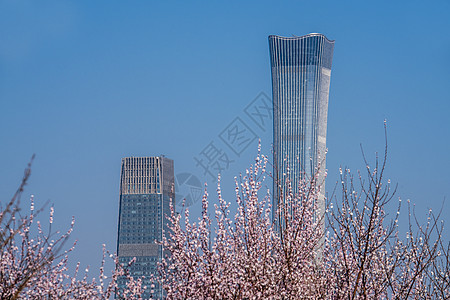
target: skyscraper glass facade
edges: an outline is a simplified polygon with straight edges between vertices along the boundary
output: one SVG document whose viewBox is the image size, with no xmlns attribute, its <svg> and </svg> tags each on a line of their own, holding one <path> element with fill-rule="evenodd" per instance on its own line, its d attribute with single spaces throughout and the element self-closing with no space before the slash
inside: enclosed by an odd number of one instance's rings
<svg viewBox="0 0 450 300">
<path fill-rule="evenodd" d="M 299 182 L 303 177 L 313 175 L 320 159 L 322 166 L 319 175 L 319 181 L 323 182 L 325 167 L 325 158 L 328 102 L 331 70 L 334 43 L 321 34 L 312 33 L 304 36 L 285 37 L 270 35 L 269 41 L 273 97 L 273 116 L 274 184 L 273 203 L 275 207 L 284 196 L 287 190 L 284 184 L 288 177 L 295 193 Z M 322 193 L 320 206 L 324 207 L 324 198 Z M 324 183 L 321 190 L 323 194 L 324 188 Z"/>
<path fill-rule="evenodd" d="M 149 299 L 152 294 L 153 298 L 159 299 L 163 297 L 162 290 L 159 286 L 151 287 L 149 276 L 157 272 L 157 263 L 161 260 L 163 253 L 162 247 L 154 242 L 162 240 L 163 229 L 167 229 L 167 221 L 165 216 L 170 214 L 169 204 L 174 200 L 174 166 L 173 161 L 160 155 L 160 157 L 128 157 L 122 159 L 119 212 L 117 252 L 119 257 L 119 262 L 125 265 L 135 257 L 136 261 L 130 268 L 130 274 L 136 278 L 144 276 L 144 285 L 147 285 L 147 290 L 142 299 Z M 125 284 L 125 278 L 119 278 L 119 288 L 123 288 Z"/>
</svg>

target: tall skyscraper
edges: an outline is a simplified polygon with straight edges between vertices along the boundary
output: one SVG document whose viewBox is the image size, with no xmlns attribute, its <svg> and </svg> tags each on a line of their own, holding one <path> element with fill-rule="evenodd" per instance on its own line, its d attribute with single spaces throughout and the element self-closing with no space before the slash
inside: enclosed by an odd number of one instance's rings
<svg viewBox="0 0 450 300">
<path fill-rule="evenodd" d="M 121 175 L 117 251 L 120 263 L 126 264 L 136 256 L 136 260 L 130 269 L 130 274 L 136 278 L 145 276 L 144 285 L 148 285 L 143 299 L 149 299 L 153 289 L 153 298 L 163 298 L 162 289 L 158 286 L 151 288 L 148 276 L 156 274 L 157 266 L 163 255 L 163 248 L 154 242 L 162 240 L 163 229 L 167 229 L 167 220 L 164 215 L 170 215 L 169 203 L 174 203 L 174 167 L 173 161 L 162 156 L 158 157 L 128 157 L 122 159 Z M 123 288 L 125 284 L 125 278 L 119 278 L 119 288 Z"/>
<path fill-rule="evenodd" d="M 283 37 L 273 35 L 269 36 L 269 41 L 273 96 L 273 116 L 274 184 L 273 203 L 275 208 L 287 191 L 284 182 L 288 175 L 295 193 L 300 180 L 305 176 L 313 175 L 320 158 L 322 164 L 318 179 L 323 182 L 324 177 L 328 102 L 331 70 L 334 42 L 327 39 L 323 34 L 313 33 L 303 36 Z M 319 207 L 324 208 L 324 183 L 321 188 L 322 193 Z"/>
</svg>

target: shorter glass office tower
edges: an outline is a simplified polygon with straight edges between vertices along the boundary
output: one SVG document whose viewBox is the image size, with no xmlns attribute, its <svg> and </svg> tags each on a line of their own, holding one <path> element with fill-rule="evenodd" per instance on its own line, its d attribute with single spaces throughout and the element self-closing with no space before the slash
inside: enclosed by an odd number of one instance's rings
<svg viewBox="0 0 450 300">
<path fill-rule="evenodd" d="M 144 285 L 148 286 L 143 299 L 163 299 L 163 290 L 157 285 L 153 288 L 148 277 L 157 272 L 157 264 L 163 257 L 163 248 L 154 241 L 162 241 L 163 229 L 167 230 L 167 220 L 164 215 L 170 215 L 170 202 L 174 203 L 174 161 L 162 156 L 157 157 L 128 157 L 122 159 L 121 175 L 117 251 L 120 263 L 126 265 L 135 257 L 136 261 L 130 268 L 130 274 L 136 278 L 144 276 Z M 125 278 L 119 278 L 119 290 L 125 286 Z"/>
</svg>

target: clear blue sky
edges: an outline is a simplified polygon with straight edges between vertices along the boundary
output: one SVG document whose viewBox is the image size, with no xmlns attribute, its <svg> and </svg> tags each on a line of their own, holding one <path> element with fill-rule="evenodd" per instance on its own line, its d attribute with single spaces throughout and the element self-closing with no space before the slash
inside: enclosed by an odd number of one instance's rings
<svg viewBox="0 0 450 300">
<path fill-rule="evenodd" d="M 450 1 L 185 1 L 0 1 L 0 198 L 5 202 L 12 195 L 32 154 L 36 153 L 32 176 L 24 197 L 34 194 L 38 203 L 53 202 L 56 211 L 55 226 L 61 230 L 69 226 L 71 215 L 77 219 L 73 237 L 80 241 L 72 259 L 95 266 L 100 260 L 101 244 L 106 242 L 108 249 L 115 250 L 119 194 L 120 161 L 123 156 L 150 156 L 163 154 L 175 160 L 175 173 L 189 172 L 210 184 L 210 194 L 214 196 L 214 181 L 204 176 L 193 160 L 211 143 L 221 146 L 233 161 L 223 173 L 225 194 L 231 202 L 233 193 L 232 178 L 247 167 L 256 153 L 256 140 L 238 155 L 227 149 L 219 136 L 237 116 L 248 125 L 256 137 L 261 137 L 265 154 L 270 154 L 271 126 L 256 127 L 245 113 L 245 108 L 261 91 L 271 96 L 271 87 L 267 38 L 269 34 L 286 35 L 302 35 L 312 32 L 319 32 L 336 41 L 332 72 L 328 120 L 327 190 L 334 188 L 340 164 L 354 170 L 364 168 L 359 146 L 362 142 L 368 158 L 373 158 L 375 151 L 383 151 L 383 120 L 387 118 L 389 127 L 389 177 L 399 184 L 398 196 L 416 203 L 419 216 L 423 219 L 426 208 L 439 209 L 447 197 L 442 217 L 447 221 L 447 237 L 450 236 L 450 124 L 448 117 L 450 110 Z M 196 203 L 190 208 L 195 212 L 201 207 Z"/>
</svg>

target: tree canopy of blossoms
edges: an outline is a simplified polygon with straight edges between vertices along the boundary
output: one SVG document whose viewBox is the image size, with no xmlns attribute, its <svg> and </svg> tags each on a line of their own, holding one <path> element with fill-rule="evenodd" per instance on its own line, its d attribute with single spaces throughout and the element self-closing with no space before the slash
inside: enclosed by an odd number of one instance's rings
<svg viewBox="0 0 450 300">
<path fill-rule="evenodd" d="M 33 195 L 31 198 L 30 213 L 24 214 L 20 208 L 20 199 L 30 174 L 30 164 L 25 172 L 21 185 L 11 200 L 1 207 L 0 212 L 0 299 L 4 300 L 23 299 L 108 299 L 115 295 L 117 299 L 141 299 L 141 295 L 144 289 L 141 278 L 134 278 L 128 274 L 126 270 L 127 266 L 120 265 L 116 256 L 108 253 L 103 247 L 103 258 L 97 279 L 88 277 L 88 268 L 85 269 L 84 274 L 79 274 L 80 263 L 73 272 L 69 272 L 67 264 L 69 256 L 75 244 L 65 250 L 65 244 L 73 230 L 74 222 L 73 219 L 68 230 L 62 234 L 58 232 L 52 233 L 52 227 L 54 210 L 50 207 L 48 230 L 43 228 L 37 216 L 43 209 L 36 210 Z M 110 276 L 107 276 L 104 270 L 107 255 L 115 262 L 115 267 Z M 126 288 L 118 294 L 117 281 L 120 276 L 124 276 L 128 279 Z"/>
<path fill-rule="evenodd" d="M 154 277 L 164 289 L 167 299 L 450 299 L 450 244 L 443 237 L 443 224 L 430 209 L 424 222 L 418 220 L 409 201 L 407 205 L 409 223 L 402 229 L 400 217 L 401 199 L 392 217 L 388 213 L 388 205 L 393 203 L 396 188 L 385 177 L 387 149 L 380 163 L 377 157 L 373 168 L 364 159 L 367 168 L 355 176 L 347 169 L 341 169 L 340 185 L 328 200 L 326 210 L 321 212 L 318 204 L 321 196 L 321 185 L 318 174 L 309 178 L 305 175 L 297 187 L 292 187 L 288 179 L 284 184 L 289 188 L 278 207 L 272 207 L 270 193 L 262 190 L 268 163 L 266 156 L 258 154 L 255 164 L 248 169 L 245 175 L 236 180 L 236 210 L 222 196 L 220 177 L 217 190 L 218 200 L 214 205 L 211 218 L 207 191 L 202 197 L 202 216 L 195 222 L 191 222 L 188 208 L 178 215 L 172 206 L 168 219 L 170 229 L 160 242 L 164 247 L 165 257 L 159 265 L 159 276 Z M 66 247 L 66 243 L 73 229 L 74 220 L 65 233 L 52 232 L 54 211 L 51 207 L 47 226 L 43 227 L 37 217 L 43 210 L 37 210 L 31 196 L 30 213 L 24 213 L 20 208 L 20 198 L 30 174 L 29 166 L 18 190 L 11 200 L 0 207 L 0 299 L 126 299 L 140 299 L 145 288 L 141 278 L 133 278 L 127 271 L 127 266 L 119 265 L 117 256 L 108 253 L 105 249 L 98 277 L 89 276 L 88 269 L 80 272 L 80 263 L 72 273 L 68 269 L 68 258 L 74 246 Z M 107 276 L 104 268 L 107 257 L 115 262 L 115 269 Z M 126 277 L 126 288 L 118 289 L 118 277 Z M 276 210 L 277 220 L 271 220 L 272 210 Z"/>
<path fill-rule="evenodd" d="M 304 179 L 296 188 L 291 188 L 285 199 L 281 199 L 279 207 L 271 207 L 270 195 L 262 190 L 262 184 L 266 175 L 267 158 L 259 153 L 256 161 L 236 183 L 236 213 L 231 212 L 231 203 L 223 199 L 219 180 L 217 191 L 218 200 L 213 209 L 213 217 L 210 217 L 209 196 L 206 190 L 202 200 L 202 216 L 195 222 L 191 222 L 188 208 L 180 215 L 171 206 L 170 230 L 163 239 L 162 243 L 167 253 L 159 268 L 160 282 L 167 293 L 167 299 L 450 299 L 450 257 L 449 246 L 442 238 L 443 226 L 435 215 L 430 211 L 424 224 L 418 222 L 408 202 L 409 224 L 406 230 L 406 239 L 399 227 L 400 199 L 394 216 L 389 218 L 386 208 L 396 191 L 384 177 L 388 147 L 381 163 L 376 159 L 375 166 L 372 170 L 365 158 L 366 170 L 355 178 L 348 169 L 341 170 L 341 185 L 327 203 L 327 209 L 321 216 L 317 207 L 321 186 L 317 175 Z M 278 221 L 271 220 L 271 209 L 277 209 Z"/>
</svg>

